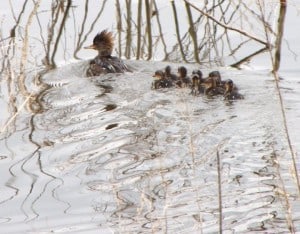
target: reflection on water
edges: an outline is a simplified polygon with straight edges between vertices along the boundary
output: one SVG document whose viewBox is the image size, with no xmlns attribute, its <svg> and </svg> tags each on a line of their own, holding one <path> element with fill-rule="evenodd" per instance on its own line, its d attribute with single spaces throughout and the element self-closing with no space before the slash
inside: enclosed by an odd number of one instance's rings
<svg viewBox="0 0 300 234">
<path fill-rule="evenodd" d="M 207 1 L 202 5 L 197 1 L 190 1 L 190 5 L 182 1 L 89 1 L 79 2 L 71 1 L 46 1 L 0 2 L 1 12 L 11 6 L 13 10 L 4 16 L 1 30 L 0 101 L 1 112 L 0 159 L 1 183 L 0 218 L 1 230 L 7 233 L 184 233 L 219 233 L 219 223 L 225 233 L 277 233 L 296 232 L 300 231 L 299 193 L 285 132 L 275 84 L 267 72 L 254 72 L 220 69 L 224 79 L 232 78 L 245 96 L 244 100 L 229 102 L 220 97 L 209 98 L 191 95 L 188 89 L 151 90 L 152 74 L 156 69 L 165 67 L 167 63 L 125 61 L 134 69 L 133 73 L 88 78 L 84 77 L 88 62 L 77 61 L 70 64 L 71 59 L 86 58 L 94 55 L 80 49 L 90 43 L 95 33 L 104 28 L 111 28 L 116 38 L 115 53 L 130 59 L 166 59 L 170 61 L 202 62 L 201 69 L 207 63 L 221 65 L 234 63 L 238 66 L 267 49 L 275 37 L 276 26 L 271 23 L 278 18 L 276 8 L 280 4 L 273 1 L 257 1 L 247 5 L 240 1 Z M 299 92 L 297 78 L 281 81 L 294 146 L 298 149 L 298 109 Z M 226 24 L 238 29 L 251 29 L 247 34 L 226 28 Z M 188 64 L 189 72 L 200 66 Z M 183 64 L 171 63 L 173 69 Z M 208 11 L 213 18 L 204 17 Z M 204 68 L 206 76 L 211 69 Z M 57 63 L 61 67 L 51 70 Z M 217 151 L 220 157 L 220 165 L 218 165 Z M 62 61 L 67 61 L 68 65 L 63 66 Z M 218 166 L 221 177 L 218 181 Z M 118 17 L 111 17 L 113 11 Z M 220 223 L 220 210 L 223 217 Z"/>
<path fill-rule="evenodd" d="M 221 159 L 221 173 L 223 232 L 287 232 L 294 229 L 299 231 L 297 190 L 291 171 L 291 162 L 286 143 L 279 110 L 274 84 L 264 75 L 228 70 L 221 70 L 224 79 L 233 77 L 246 99 L 229 103 L 218 97 L 209 100 L 202 96 L 192 96 L 188 89 L 151 90 L 152 74 L 154 69 L 166 65 L 161 63 L 137 62 L 131 61 L 131 65 L 137 68 L 134 72 L 115 77 L 111 75 L 83 79 L 83 69 L 88 63 L 78 63 L 55 70 L 43 76 L 42 81 L 50 86 L 40 98 L 45 110 L 33 116 L 30 122 L 32 131 L 20 126 L 12 135 L 1 142 L 2 156 L 2 174 L 3 182 L 1 208 L 1 227 L 8 232 L 17 233 L 21 231 L 63 232 L 106 233 L 110 232 L 135 233 L 189 233 L 218 233 L 219 214 L 218 195 L 217 149 Z M 99 84 L 114 87 L 109 93 Z M 196 69 L 197 65 L 188 65 L 189 70 Z"/>
</svg>

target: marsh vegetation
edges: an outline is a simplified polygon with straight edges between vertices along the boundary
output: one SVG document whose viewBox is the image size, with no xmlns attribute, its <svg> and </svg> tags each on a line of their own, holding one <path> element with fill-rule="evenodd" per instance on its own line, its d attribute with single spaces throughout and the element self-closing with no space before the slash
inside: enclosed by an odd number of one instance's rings
<svg viewBox="0 0 300 234">
<path fill-rule="evenodd" d="M 1 1 L 0 62 L 0 155 L 2 186 L 0 226 L 9 233 L 39 231 L 51 232 L 116 233 L 177 233 L 288 232 L 295 233 L 300 230 L 298 158 L 295 151 L 297 135 L 289 125 L 288 117 L 297 122 L 297 118 L 289 110 L 299 111 L 298 92 L 294 90 L 295 80 L 283 81 L 279 77 L 287 7 L 294 9 L 300 6 L 283 0 L 229 0 L 196 1 L 188 0 L 163 1 L 153 0 L 78 1 L 72 0 Z M 189 71 L 200 68 L 206 75 L 212 69 L 219 69 L 223 77 L 237 80 L 246 98 L 240 102 L 225 102 L 219 98 L 193 97 L 188 90 L 156 91 L 150 89 L 152 75 L 155 70 L 170 65 L 174 68 L 184 64 Z M 104 29 L 112 31 L 115 38 L 114 54 L 124 59 L 134 69 L 132 73 L 86 78 L 85 73 L 89 58 L 96 55 L 82 48 L 90 44 L 95 34 Z M 263 70 L 257 71 L 253 65 L 256 59 L 263 62 Z M 283 95 L 294 104 L 286 108 Z"/>
</svg>

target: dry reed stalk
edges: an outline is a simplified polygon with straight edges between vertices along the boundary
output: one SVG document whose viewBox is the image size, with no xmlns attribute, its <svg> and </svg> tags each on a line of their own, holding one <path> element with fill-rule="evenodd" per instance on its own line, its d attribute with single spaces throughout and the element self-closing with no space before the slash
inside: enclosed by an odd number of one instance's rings
<svg viewBox="0 0 300 234">
<path fill-rule="evenodd" d="M 140 0 L 138 2 L 138 6 L 137 13 L 138 11 L 137 18 L 137 44 L 136 59 L 139 60 L 141 56 L 141 35 L 142 19 L 142 2 L 144 1 Z"/>
<path fill-rule="evenodd" d="M 147 36 L 148 42 L 148 55 L 147 60 L 150 60 L 152 57 L 153 50 L 152 49 L 152 28 L 151 24 L 152 12 L 152 4 L 149 3 L 150 0 L 145 0 L 146 18 L 146 30 L 148 37 Z"/>
<path fill-rule="evenodd" d="M 52 2 L 51 17 L 51 23 L 49 27 L 48 28 L 47 43 L 46 47 L 45 52 L 44 64 L 48 67 L 51 68 L 50 57 L 51 46 L 54 36 L 54 30 L 56 25 L 58 21 L 60 10 L 58 3 L 55 6 L 54 2 Z"/>
<path fill-rule="evenodd" d="M 187 62 L 187 61 L 183 48 L 182 41 L 180 35 L 179 25 L 177 13 L 176 6 L 174 0 L 171 0 L 171 4 L 173 12 L 174 19 L 175 23 L 176 34 L 177 40 L 180 50 L 181 55 L 183 60 L 185 61 L 183 62 Z"/>
<path fill-rule="evenodd" d="M 87 18 L 88 12 L 88 10 L 89 0 L 86 0 L 85 3 L 85 7 L 83 19 L 81 25 L 81 26 L 78 33 L 78 37 L 75 49 L 73 53 L 74 58 L 79 59 L 77 55 L 77 54 L 81 47 L 80 44 L 81 40 L 84 30 Z"/>
<path fill-rule="evenodd" d="M 253 40 L 268 47 L 270 46 L 268 42 L 262 40 L 252 35 L 247 32 L 240 29 L 235 28 L 226 24 L 221 22 L 214 17 L 209 14 L 205 12 L 195 5 L 189 1 L 187 0 L 183 0 L 187 3 L 192 7 L 198 11 L 209 19 L 211 20 L 220 26 L 227 30 L 238 32 L 240 34 L 252 39 Z"/>
<path fill-rule="evenodd" d="M 59 29 L 54 46 L 51 58 L 51 65 L 56 68 L 55 57 L 57 50 L 58 46 L 62 33 L 63 30 L 65 26 L 67 18 L 69 14 L 69 12 L 72 2 L 72 0 L 67 0 L 67 4 L 66 8 L 64 12 L 63 18 L 60 25 Z"/>
<path fill-rule="evenodd" d="M 217 165 L 218 183 L 218 196 L 219 214 L 219 233 L 222 234 L 223 221 L 222 204 L 222 188 L 221 171 L 221 163 L 220 159 L 219 150 L 217 150 Z"/>
<path fill-rule="evenodd" d="M 130 0 L 126 0 L 126 23 L 127 27 L 126 32 L 126 40 L 125 53 L 125 57 L 128 59 L 130 59 L 131 55 L 131 48 L 132 40 L 131 33 L 132 35 L 131 25 L 132 17 L 131 13 L 131 9 L 132 1 Z"/>
<path fill-rule="evenodd" d="M 194 24 L 191 11 L 190 6 L 186 1 L 185 4 L 185 5 L 188 17 L 189 25 L 189 30 L 188 30 L 190 35 L 192 39 L 194 52 L 194 58 L 197 63 L 200 63 L 199 57 L 199 53 L 197 41 L 197 35 L 195 31 Z"/>
<path fill-rule="evenodd" d="M 159 16 L 159 10 L 155 0 L 153 0 L 155 12 L 156 12 L 155 16 L 157 21 L 157 24 L 159 32 L 159 36 L 162 42 L 165 56 L 166 57 L 162 60 L 168 60 L 167 46 L 165 41 L 163 33 L 161 24 Z"/>
<path fill-rule="evenodd" d="M 81 49 L 83 45 L 86 41 L 88 37 L 93 31 L 95 27 L 95 26 L 103 12 L 105 8 L 105 6 L 107 2 L 108 1 L 103 1 L 103 2 L 99 11 L 95 18 L 92 22 L 87 33 L 86 32 L 83 38 L 78 44 L 78 48 L 75 49 L 76 51 Z"/>
<path fill-rule="evenodd" d="M 274 58 L 271 48 L 269 48 L 270 56 L 272 61 L 273 69 L 273 74 L 275 82 L 277 93 L 279 98 L 281 113 L 283 120 L 284 129 L 286 136 L 289 149 L 292 160 L 294 172 L 295 172 L 296 184 L 298 191 L 298 195 L 300 198 L 300 184 L 299 173 L 298 173 L 296 160 L 297 156 L 293 148 L 290 135 L 289 133 L 288 124 L 283 99 L 280 88 L 279 81 L 280 83 L 278 72 L 280 60 L 280 57 L 278 61 L 274 61 L 279 58 Z M 279 0 L 280 6 L 284 9 L 280 9 L 280 14 L 284 14 L 283 15 L 279 15 L 278 21 L 279 27 L 278 25 L 278 30 L 282 30 L 283 31 L 283 26 L 286 12 L 287 2 L 284 0 Z M 283 32 L 278 31 L 277 35 L 276 44 L 277 48 L 276 53 L 279 53 L 277 56 L 280 56 L 280 49 L 281 47 Z M 269 40 L 268 27 L 265 27 L 265 31 L 267 39 Z M 261 12 L 263 12 L 263 6 L 262 6 L 260 1 L 258 1 L 258 4 L 260 8 Z M 281 20 L 282 22 L 279 21 Z"/>
<path fill-rule="evenodd" d="M 119 0 L 116 0 L 116 4 L 115 2 L 116 8 L 116 18 L 117 24 L 118 40 L 118 53 L 121 58 L 122 55 L 122 30 L 123 32 L 122 23 L 122 17 L 121 8 Z"/>
<path fill-rule="evenodd" d="M 19 79 L 18 82 L 18 86 L 23 96 L 30 96 L 30 94 L 27 89 L 25 83 L 25 76 L 26 78 L 25 71 L 27 63 L 28 49 L 29 31 L 30 25 L 31 27 L 33 17 L 35 16 L 40 5 L 41 1 L 42 0 L 38 0 L 34 5 L 34 7 L 29 16 L 26 24 L 25 29 L 24 41 L 21 53 L 20 73 Z"/>
<path fill-rule="evenodd" d="M 291 205 L 289 201 L 289 195 L 286 190 L 283 178 L 282 177 L 280 171 L 280 163 L 277 157 L 277 154 L 272 144 L 273 155 L 274 157 L 274 163 L 276 167 L 277 173 L 281 186 L 281 192 L 278 191 L 278 194 L 283 196 L 284 198 L 286 209 L 285 208 L 286 214 L 286 219 L 289 231 L 291 232 L 289 233 L 296 233 L 296 230 L 294 225 L 292 216 L 291 211 Z"/>
<path fill-rule="evenodd" d="M 282 38 L 283 40 L 284 24 L 287 7 L 287 1 L 285 0 L 280 0 L 280 8 L 278 21 L 277 28 L 277 35 L 275 43 L 275 56 L 273 66 L 273 72 L 277 72 L 279 69 L 280 65 L 280 61 L 281 55 L 280 57 L 281 52 Z"/>
</svg>

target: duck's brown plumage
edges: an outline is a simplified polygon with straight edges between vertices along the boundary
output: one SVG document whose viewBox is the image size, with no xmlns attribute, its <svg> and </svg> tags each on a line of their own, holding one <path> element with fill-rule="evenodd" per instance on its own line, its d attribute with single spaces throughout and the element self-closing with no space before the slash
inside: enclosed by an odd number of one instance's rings
<svg viewBox="0 0 300 234">
<path fill-rule="evenodd" d="M 227 100 L 244 99 L 244 96 L 239 93 L 238 92 L 236 88 L 234 87 L 236 87 L 231 79 L 229 79 L 225 81 L 225 88 L 224 99 Z"/>
</svg>

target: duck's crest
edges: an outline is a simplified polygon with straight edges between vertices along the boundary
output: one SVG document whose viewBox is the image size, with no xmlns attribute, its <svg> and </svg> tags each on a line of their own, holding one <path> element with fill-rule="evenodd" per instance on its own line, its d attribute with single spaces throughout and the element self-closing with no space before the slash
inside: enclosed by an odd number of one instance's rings
<svg viewBox="0 0 300 234">
<path fill-rule="evenodd" d="M 105 46 L 105 47 L 108 51 L 112 52 L 114 44 L 114 39 L 112 33 L 113 32 L 109 32 L 106 30 L 104 30 L 102 31 L 96 35 L 93 41 L 93 44 L 96 45 L 102 45 L 102 47 Z"/>
</svg>

